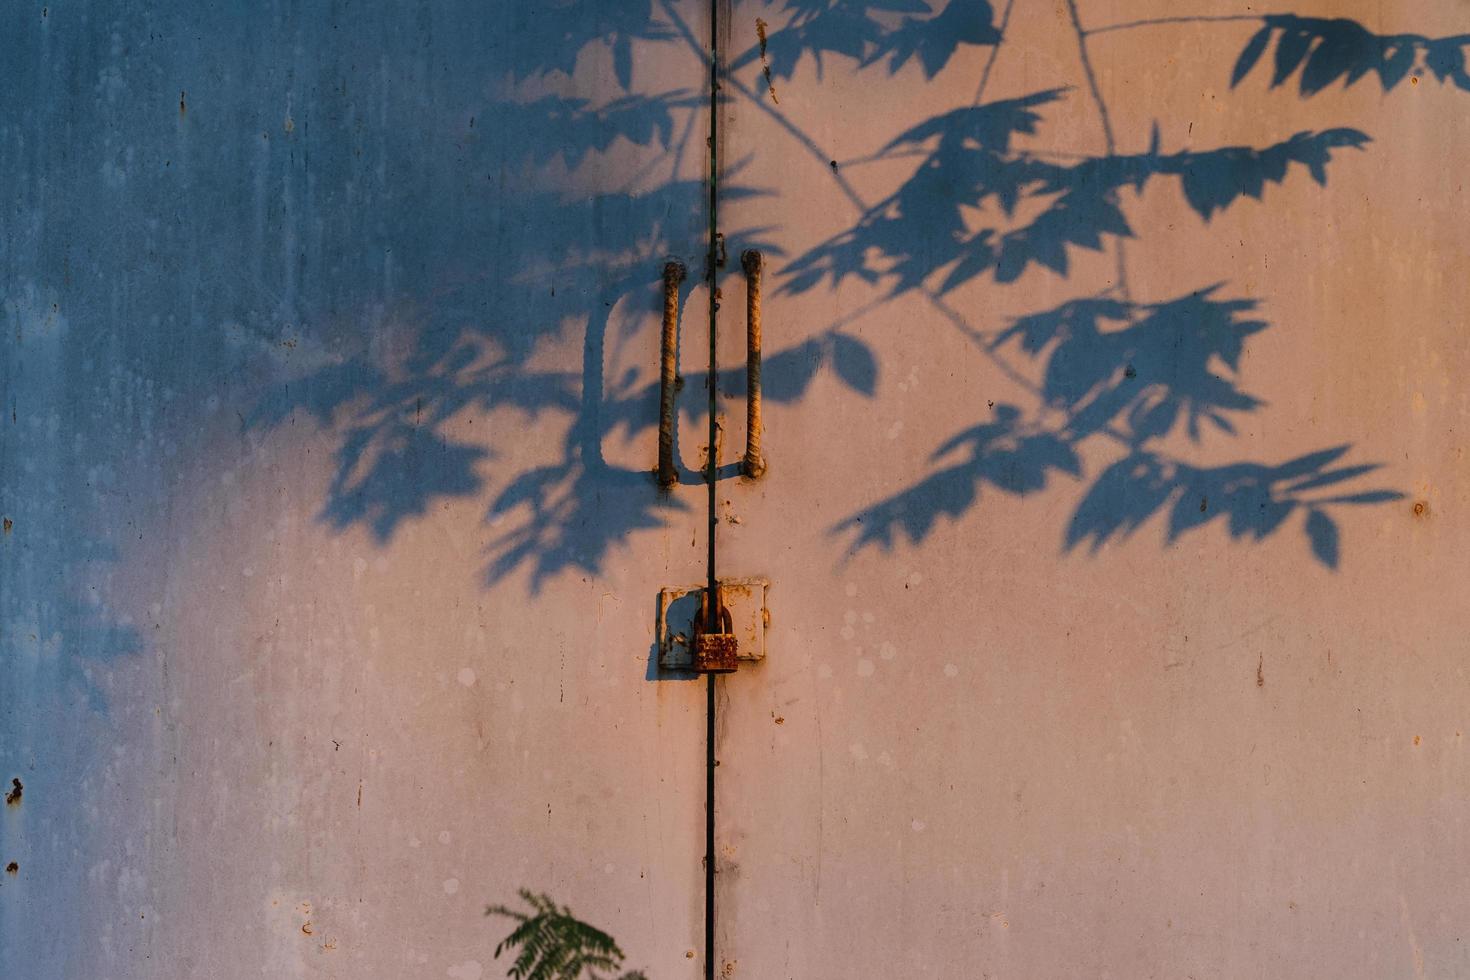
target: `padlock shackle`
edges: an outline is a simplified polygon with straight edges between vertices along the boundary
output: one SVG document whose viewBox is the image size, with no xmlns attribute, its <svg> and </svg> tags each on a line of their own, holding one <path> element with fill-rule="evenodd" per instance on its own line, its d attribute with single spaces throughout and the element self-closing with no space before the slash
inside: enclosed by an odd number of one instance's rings
<svg viewBox="0 0 1470 980">
<path fill-rule="evenodd" d="M 705 632 L 713 633 L 732 632 L 732 618 L 723 601 L 723 583 L 716 582 L 713 594 L 714 602 L 710 602 L 710 590 L 706 589 L 701 598 L 701 618 Z"/>
</svg>

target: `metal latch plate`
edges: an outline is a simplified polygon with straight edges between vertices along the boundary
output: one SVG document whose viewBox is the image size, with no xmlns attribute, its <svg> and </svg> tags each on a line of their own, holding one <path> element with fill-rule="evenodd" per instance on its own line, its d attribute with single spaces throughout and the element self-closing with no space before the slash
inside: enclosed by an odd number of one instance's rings
<svg viewBox="0 0 1470 980">
<path fill-rule="evenodd" d="M 693 650 L 695 627 L 705 589 L 701 585 L 682 588 L 664 588 L 659 595 L 657 632 L 660 668 L 668 670 L 691 670 L 695 667 Z M 737 660 L 750 662 L 765 659 L 765 631 L 770 621 L 766 603 L 769 583 L 766 579 L 722 579 L 723 606 L 730 613 L 733 632 L 738 642 Z"/>
</svg>

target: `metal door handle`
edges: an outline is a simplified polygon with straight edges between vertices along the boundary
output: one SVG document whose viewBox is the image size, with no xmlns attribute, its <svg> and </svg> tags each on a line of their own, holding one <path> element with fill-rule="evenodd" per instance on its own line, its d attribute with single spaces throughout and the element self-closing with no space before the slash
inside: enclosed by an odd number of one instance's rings
<svg viewBox="0 0 1470 980">
<path fill-rule="evenodd" d="M 656 475 L 660 489 L 666 491 L 678 483 L 678 476 L 673 457 L 673 438 L 674 408 L 677 379 L 677 335 L 679 312 L 679 286 L 685 278 L 686 270 L 683 264 L 671 259 L 665 264 L 663 272 L 664 296 L 661 354 L 660 402 L 658 464 Z"/>
<path fill-rule="evenodd" d="M 763 257 L 759 251 L 753 249 L 744 251 L 741 260 L 747 283 L 747 434 L 746 450 L 742 465 L 742 472 L 747 478 L 756 479 L 764 473 L 766 467 L 761 451 L 761 280 Z"/>
</svg>

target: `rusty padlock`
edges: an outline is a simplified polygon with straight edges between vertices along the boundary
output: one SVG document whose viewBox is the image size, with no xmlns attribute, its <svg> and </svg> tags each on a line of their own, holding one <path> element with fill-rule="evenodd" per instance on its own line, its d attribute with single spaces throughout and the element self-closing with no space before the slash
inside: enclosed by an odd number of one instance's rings
<svg viewBox="0 0 1470 980">
<path fill-rule="evenodd" d="M 738 664 L 738 639 L 733 630 L 731 614 L 722 602 L 722 586 L 716 585 L 715 610 L 711 611 L 709 603 L 709 591 L 705 590 L 701 599 L 701 607 L 694 634 L 693 667 L 695 671 L 706 673 L 728 673 L 736 671 Z"/>
</svg>

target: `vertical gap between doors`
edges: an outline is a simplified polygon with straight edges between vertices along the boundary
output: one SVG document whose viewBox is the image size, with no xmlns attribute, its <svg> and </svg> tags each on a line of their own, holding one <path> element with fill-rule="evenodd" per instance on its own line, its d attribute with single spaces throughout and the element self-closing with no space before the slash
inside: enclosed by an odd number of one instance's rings
<svg viewBox="0 0 1470 980">
<path fill-rule="evenodd" d="M 709 170 L 708 233 L 706 267 L 709 318 L 708 423 L 705 475 L 708 493 L 707 556 L 707 597 L 716 598 L 717 479 L 719 460 L 717 337 L 719 236 L 718 229 L 719 139 L 720 13 L 721 0 L 710 0 L 709 86 Z M 704 911 L 704 980 L 714 980 L 716 959 L 715 940 L 715 889 L 716 861 L 715 826 L 716 718 L 716 674 L 706 674 L 706 709 Z"/>
</svg>

